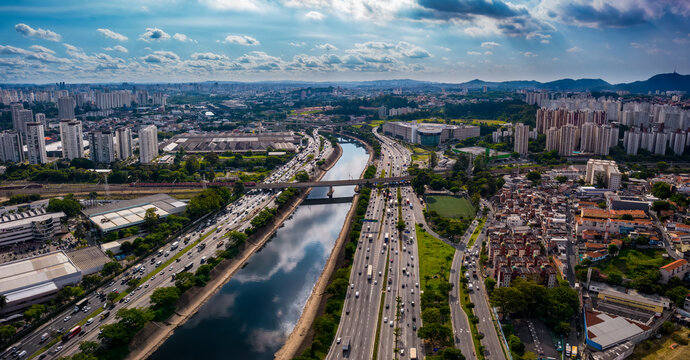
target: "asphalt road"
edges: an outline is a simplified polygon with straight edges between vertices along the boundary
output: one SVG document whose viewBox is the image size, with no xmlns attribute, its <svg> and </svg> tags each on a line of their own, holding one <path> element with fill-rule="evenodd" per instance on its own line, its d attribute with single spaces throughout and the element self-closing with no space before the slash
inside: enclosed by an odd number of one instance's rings
<svg viewBox="0 0 690 360">
<path fill-rule="evenodd" d="M 273 201 L 277 194 L 262 192 L 255 190 L 229 205 L 223 214 L 216 214 L 213 218 L 181 235 L 177 240 L 180 244 L 177 249 L 171 249 L 169 244 L 140 262 L 146 269 L 134 275 L 133 268 L 120 275 L 111 283 L 98 289 L 90 296 L 87 311 L 74 312 L 73 308 L 63 312 L 20 341 L 22 350 L 26 350 L 28 355 L 36 353 L 55 338 L 60 337 L 60 331 L 67 332 L 85 319 L 93 317 L 93 323 L 82 326 L 82 333 L 67 341 L 58 341 L 44 353 L 48 359 L 74 354 L 78 351 L 79 342 L 88 341 L 97 341 L 98 332 L 96 329 L 103 325 L 115 322 L 115 313 L 122 308 L 144 307 L 150 305 L 150 295 L 156 288 L 173 286 L 172 273 L 182 270 L 185 265 L 192 263 L 192 267 L 189 271 L 194 272 L 202 262 L 201 258 L 214 256 L 216 251 L 229 241 L 221 236 L 231 230 L 241 230 L 247 227 L 251 218 L 264 208 L 274 205 Z M 185 247 L 184 239 L 189 237 L 189 242 L 194 242 L 205 234 L 214 231 L 203 241 L 206 245 L 203 250 L 198 246 L 191 249 L 184 255 L 143 284 L 120 302 L 115 303 L 110 316 L 102 320 L 92 313 L 105 304 L 94 294 L 101 292 L 107 294 L 113 291 L 123 292 L 128 287 L 121 280 L 138 274 L 143 277 L 155 269 L 158 261 L 163 263 Z M 322 153 L 318 154 L 318 143 L 310 137 L 309 144 L 305 150 L 286 164 L 277 169 L 266 181 L 277 182 L 290 180 L 298 170 L 312 168 L 319 159 L 327 157 L 328 152 L 332 151 L 330 143 L 326 142 Z M 43 333 L 48 333 L 49 337 L 45 342 L 40 341 Z M 308 153 L 317 155 L 311 160 L 307 160 Z"/>
</svg>

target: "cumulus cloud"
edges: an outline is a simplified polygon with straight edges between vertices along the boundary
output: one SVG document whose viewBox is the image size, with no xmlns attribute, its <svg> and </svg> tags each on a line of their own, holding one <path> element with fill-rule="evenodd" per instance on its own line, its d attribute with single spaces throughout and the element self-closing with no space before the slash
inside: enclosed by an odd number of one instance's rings
<svg viewBox="0 0 690 360">
<path fill-rule="evenodd" d="M 241 45 L 246 46 L 253 46 L 260 45 L 260 42 L 256 39 L 250 36 L 242 35 L 227 35 L 223 42 L 225 43 Z"/>
<path fill-rule="evenodd" d="M 325 16 L 321 13 L 317 11 L 309 11 L 309 12 L 305 14 L 305 18 L 316 21 L 320 21 L 324 19 Z"/>
<path fill-rule="evenodd" d="M 520 53 L 526 57 L 535 57 L 539 55 L 534 53 L 527 51 L 529 52 L 522 52 Z"/>
<path fill-rule="evenodd" d="M 217 54 L 209 52 L 205 52 L 207 53 L 193 53 L 191 56 L 192 59 L 197 60 L 228 60 L 228 56 L 221 54 Z"/>
<path fill-rule="evenodd" d="M 481 55 L 481 52 L 473 51 L 468 51 L 467 54 L 470 55 L 476 56 Z"/>
<path fill-rule="evenodd" d="M 216 10 L 231 11 L 256 11 L 260 9 L 260 6 L 258 5 L 258 1 L 252 0 L 199 0 L 199 2 L 211 8 Z"/>
<path fill-rule="evenodd" d="M 184 34 L 179 33 L 175 33 L 173 36 L 173 40 L 174 39 L 181 42 L 189 42 L 196 43 L 197 41 L 190 38 Z"/>
<path fill-rule="evenodd" d="M 15 30 L 20 33 L 27 37 L 36 37 L 44 40 L 53 41 L 57 42 L 61 40 L 61 36 L 53 31 L 39 28 L 35 29 L 24 23 L 20 23 L 15 25 Z"/>
<path fill-rule="evenodd" d="M 12 46 L 8 45 L 4 46 L 5 45 L 0 45 L 0 54 L 7 55 L 15 55 L 13 54 L 27 55 L 31 53 L 30 51 Z"/>
<path fill-rule="evenodd" d="M 488 48 L 492 48 L 501 46 L 502 45 L 496 42 L 491 41 L 489 42 L 483 42 L 481 43 L 481 47 Z"/>
<path fill-rule="evenodd" d="M 566 52 L 573 53 L 581 52 L 582 50 L 582 49 L 576 46 L 575 46 L 573 47 L 572 47 L 566 50 Z"/>
<path fill-rule="evenodd" d="M 171 38 L 171 36 L 164 31 L 160 29 L 156 28 L 147 28 L 145 33 L 143 33 L 140 37 L 141 40 L 148 42 L 154 41 L 167 40 Z"/>
<path fill-rule="evenodd" d="M 97 31 L 104 36 L 114 40 L 121 41 L 127 41 L 128 37 L 124 35 L 115 32 L 108 29 L 99 28 Z"/>
<path fill-rule="evenodd" d="M 169 51 L 155 51 L 151 54 L 147 55 L 141 59 L 147 63 L 158 64 L 176 62 L 180 60 L 179 56 L 173 52 Z"/>
<path fill-rule="evenodd" d="M 289 45 L 291 46 L 298 47 L 302 47 L 306 45 L 306 43 L 304 42 L 290 42 Z"/>
<path fill-rule="evenodd" d="M 128 49 L 123 46 L 119 45 L 115 45 L 117 46 L 103 48 L 105 49 L 103 50 L 110 51 L 115 51 L 123 53 L 128 53 Z"/>
<path fill-rule="evenodd" d="M 53 54 L 54 56 L 55 52 L 55 51 L 39 45 L 33 45 L 29 47 L 36 52 L 40 52 Z"/>
<path fill-rule="evenodd" d="M 337 47 L 329 43 L 323 43 L 325 44 L 316 45 L 316 48 L 319 49 L 329 51 L 337 50 Z"/>
<path fill-rule="evenodd" d="M 380 21 L 393 19 L 401 10 L 416 7 L 415 0 L 378 1 L 366 0 L 279 0 L 283 5 L 289 7 L 308 9 L 315 13 L 315 9 L 329 12 L 337 16 L 360 20 Z"/>
</svg>

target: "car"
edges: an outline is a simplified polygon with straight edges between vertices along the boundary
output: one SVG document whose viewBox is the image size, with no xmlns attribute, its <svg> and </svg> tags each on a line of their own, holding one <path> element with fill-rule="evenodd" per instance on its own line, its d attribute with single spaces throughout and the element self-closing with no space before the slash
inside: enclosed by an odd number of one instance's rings
<svg viewBox="0 0 690 360">
<path fill-rule="evenodd" d="M 63 322 L 66 322 L 70 320 L 71 318 L 71 316 L 67 315 L 69 316 L 66 316 L 63 320 Z"/>
<path fill-rule="evenodd" d="M 359 295 L 359 291 L 356 291 L 355 295 L 358 299 Z"/>
<path fill-rule="evenodd" d="M 149 285 L 147 282 L 144 286 L 144 288 L 148 288 L 149 286 Z"/>
<path fill-rule="evenodd" d="M 387 291 L 390 292 L 391 291 L 391 287 L 387 287 Z"/>
<path fill-rule="evenodd" d="M 383 322 L 386 323 L 388 322 L 388 317 L 384 317 Z"/>
<path fill-rule="evenodd" d="M 394 323 L 393 320 L 390 320 L 389 322 L 389 326 L 392 327 L 393 327 Z"/>
<path fill-rule="evenodd" d="M 61 350 L 62 350 L 63 347 L 61 346 L 57 346 L 53 352 L 53 353 L 57 353 Z"/>
</svg>

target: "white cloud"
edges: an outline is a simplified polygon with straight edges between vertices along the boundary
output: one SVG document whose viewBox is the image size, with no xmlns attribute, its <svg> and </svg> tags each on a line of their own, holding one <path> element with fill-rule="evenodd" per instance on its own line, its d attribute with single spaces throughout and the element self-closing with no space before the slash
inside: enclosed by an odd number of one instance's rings
<svg viewBox="0 0 690 360">
<path fill-rule="evenodd" d="M 140 37 L 141 40 L 148 42 L 152 41 L 167 40 L 171 38 L 171 36 L 162 30 L 157 28 L 147 28 L 145 33 L 143 33 Z"/>
<path fill-rule="evenodd" d="M 36 52 L 41 52 L 53 54 L 54 56 L 55 52 L 55 51 L 39 45 L 33 45 L 29 47 Z"/>
<path fill-rule="evenodd" d="M 124 35 L 114 32 L 108 29 L 99 28 L 97 31 L 106 37 L 122 42 L 128 40 L 128 37 Z"/>
<path fill-rule="evenodd" d="M 320 21 L 324 19 L 325 16 L 321 13 L 316 11 L 309 11 L 309 12 L 305 14 L 305 18 L 316 21 Z"/>
<path fill-rule="evenodd" d="M 549 44 L 550 42 L 550 40 L 546 39 L 542 39 L 540 42 L 540 43 L 545 44 Z"/>
<path fill-rule="evenodd" d="M 475 56 L 482 55 L 482 53 L 481 52 L 473 51 L 468 51 L 467 54 L 470 55 Z"/>
<path fill-rule="evenodd" d="M 386 1 L 379 0 L 375 1 L 369 0 L 280 0 L 285 6 L 290 7 L 309 9 L 315 12 L 315 9 L 326 11 L 338 16 L 359 20 L 364 20 L 383 21 L 393 19 L 402 9 L 412 9 L 417 7 L 416 0 L 406 0 Z"/>
<path fill-rule="evenodd" d="M 291 46 L 298 47 L 302 47 L 306 45 L 306 43 L 304 42 L 290 42 L 289 45 Z"/>
<path fill-rule="evenodd" d="M 150 54 L 143 57 L 142 60 L 148 63 L 157 64 L 168 63 L 173 62 L 177 62 L 181 59 L 178 55 L 173 52 L 169 51 L 154 51 L 153 54 Z"/>
<path fill-rule="evenodd" d="M 21 48 L 13 47 L 15 46 L 5 45 L 7 46 L 0 45 L 0 54 L 7 55 L 12 55 L 16 54 L 27 55 L 31 53 L 30 51 Z"/>
<path fill-rule="evenodd" d="M 491 41 L 489 42 L 483 42 L 481 43 L 481 47 L 488 48 L 492 48 L 501 46 L 502 45 L 496 42 Z"/>
<path fill-rule="evenodd" d="M 209 52 L 205 52 L 207 53 L 193 53 L 191 56 L 192 59 L 197 60 L 228 60 L 228 56 L 221 54 L 217 54 Z"/>
<path fill-rule="evenodd" d="M 254 0 L 199 0 L 200 3 L 209 7 L 216 10 L 233 11 L 256 11 L 260 9 L 259 2 Z"/>
<path fill-rule="evenodd" d="M 260 42 L 256 39 L 250 36 L 242 35 L 228 35 L 224 40 L 223 42 L 231 44 L 234 44 L 246 46 L 255 46 L 260 44 Z"/>
<path fill-rule="evenodd" d="M 184 34 L 180 33 L 175 33 L 173 36 L 174 39 L 181 42 L 186 42 L 197 43 L 197 41 L 192 39 L 188 37 Z"/>
<path fill-rule="evenodd" d="M 490 51 L 486 51 L 485 50 L 484 55 L 488 56 L 489 55 L 493 55 L 493 52 Z"/>
<path fill-rule="evenodd" d="M 522 52 L 520 53 L 526 57 L 535 57 L 539 55 L 534 53 L 527 51 L 529 52 Z"/>
<path fill-rule="evenodd" d="M 54 41 L 56 42 L 60 41 L 61 37 L 60 35 L 50 30 L 41 29 L 41 28 L 34 29 L 24 23 L 20 23 L 15 25 L 15 30 L 25 36 L 30 37 L 35 37 L 46 40 L 50 41 Z"/>
<path fill-rule="evenodd" d="M 123 53 L 128 53 L 128 49 L 123 46 L 119 45 L 116 45 L 112 47 L 108 47 L 104 48 L 104 50 L 109 51 L 117 51 Z"/>
<path fill-rule="evenodd" d="M 566 50 L 566 51 L 570 53 L 574 53 L 581 52 L 582 50 L 582 49 L 576 46 L 573 47 Z"/>
<path fill-rule="evenodd" d="M 323 43 L 325 44 L 316 45 L 316 48 L 319 49 L 329 51 L 338 50 L 338 48 L 333 45 L 329 43 Z"/>
</svg>

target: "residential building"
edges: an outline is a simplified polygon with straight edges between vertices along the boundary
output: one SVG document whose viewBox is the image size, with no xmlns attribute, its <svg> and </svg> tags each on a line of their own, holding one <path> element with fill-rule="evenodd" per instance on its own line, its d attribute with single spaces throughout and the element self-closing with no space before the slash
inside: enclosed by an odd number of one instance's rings
<svg viewBox="0 0 690 360">
<path fill-rule="evenodd" d="M 117 128 L 115 138 L 116 146 L 116 151 L 117 159 L 124 160 L 132 156 L 133 148 L 132 133 L 131 128 L 127 127 Z"/>
<path fill-rule="evenodd" d="M 26 137 L 27 139 L 27 157 L 30 164 L 47 164 L 47 156 L 45 140 L 44 128 L 43 124 L 37 122 L 27 123 L 27 133 Z"/>
<path fill-rule="evenodd" d="M 25 138 L 26 134 L 26 124 L 34 121 L 33 117 L 33 113 L 32 110 L 26 109 L 22 109 L 17 112 L 18 116 L 17 120 L 17 124 L 15 124 L 19 127 L 15 127 L 15 131 L 17 131 L 21 133 L 24 138 Z"/>
<path fill-rule="evenodd" d="M 140 162 L 145 164 L 147 163 L 151 163 L 152 160 L 158 156 L 157 126 L 153 125 L 149 125 L 144 127 L 139 130 Z"/>
<path fill-rule="evenodd" d="M 0 133 L 0 161 L 5 162 L 20 163 L 24 161 L 24 156 L 22 139 L 20 134 L 16 131 L 8 130 Z"/>
<path fill-rule="evenodd" d="M 46 128 L 47 130 L 48 126 L 45 113 L 37 113 L 33 116 L 35 117 L 35 122 L 41 123 L 44 127 L 45 130 Z"/>
<path fill-rule="evenodd" d="M 83 138 L 82 125 L 81 121 L 75 120 L 60 120 L 60 135 L 62 143 L 62 156 L 69 160 L 76 158 L 84 158 Z"/>
<path fill-rule="evenodd" d="M 621 181 L 621 174 L 615 161 L 607 160 L 590 159 L 587 164 L 587 168 L 585 178 L 585 182 L 591 184 L 596 184 L 600 179 L 603 180 L 608 189 L 612 191 L 617 191 L 620 189 Z"/>
<path fill-rule="evenodd" d="M 62 97 L 58 99 L 58 120 L 70 120 L 75 119 L 75 114 L 76 100 L 72 97 Z"/>
<path fill-rule="evenodd" d="M 529 130 L 529 126 L 525 125 L 522 123 L 516 123 L 515 126 L 514 149 L 513 151 L 525 156 L 528 152 Z"/>
<path fill-rule="evenodd" d="M 13 128 L 13 129 L 19 133 L 23 132 L 22 131 L 22 126 L 20 122 L 20 120 L 19 111 L 24 110 L 23 104 L 21 103 L 14 103 L 10 105 Z"/>
<path fill-rule="evenodd" d="M 111 131 L 107 130 L 105 131 L 96 131 L 88 133 L 88 138 L 90 150 L 90 159 L 98 163 L 103 163 L 108 164 L 115 161 L 115 151 L 113 135 Z"/>
<path fill-rule="evenodd" d="M 673 277 L 677 277 L 682 281 L 690 269 L 690 265 L 686 259 L 680 259 L 663 266 L 660 268 L 661 282 L 665 284 Z"/>
</svg>

